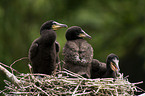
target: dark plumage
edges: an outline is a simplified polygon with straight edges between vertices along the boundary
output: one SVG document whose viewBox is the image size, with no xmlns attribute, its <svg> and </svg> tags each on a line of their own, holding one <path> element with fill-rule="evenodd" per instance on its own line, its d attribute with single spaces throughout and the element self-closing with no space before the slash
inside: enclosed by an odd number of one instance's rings
<svg viewBox="0 0 145 96">
<path fill-rule="evenodd" d="M 107 70 L 106 63 L 103 63 L 96 59 L 93 59 L 91 65 L 92 63 L 91 72 L 91 79 L 100 78 L 104 75 Z"/>
<path fill-rule="evenodd" d="M 58 59 L 56 58 L 60 58 L 58 56 L 59 49 L 59 45 L 60 44 L 56 43 L 56 32 L 53 30 L 57 30 L 63 27 L 67 27 L 67 25 L 58 23 L 52 20 L 46 22 L 41 26 L 40 30 L 40 34 L 41 36 L 33 41 L 33 42 L 29 50 L 29 60 L 30 60 L 32 64 L 32 68 L 34 73 L 41 73 L 51 75 L 54 70 L 55 70 L 56 66 L 56 62 L 58 62 Z"/>
<path fill-rule="evenodd" d="M 107 57 L 107 63 L 106 68 L 107 66 L 107 71 L 105 73 L 102 77 L 103 78 L 116 78 L 120 70 L 119 65 L 119 57 L 116 55 L 112 53 L 113 54 L 109 54 Z"/>
<path fill-rule="evenodd" d="M 90 36 L 81 29 L 81 28 L 77 26 L 73 26 L 69 28 L 68 29 L 66 32 L 66 37 L 67 41 L 63 49 L 63 51 L 64 59 L 65 63 L 63 67 L 71 71 L 79 74 L 87 78 L 90 78 L 90 74 L 91 62 L 93 58 L 93 49 L 91 45 L 85 40 L 82 38 L 86 37 L 91 38 L 91 36 Z"/>
<path fill-rule="evenodd" d="M 59 63 L 60 59 L 59 61 L 59 54 L 60 46 L 58 42 L 56 40 L 55 42 L 56 54 L 56 63 Z"/>
</svg>

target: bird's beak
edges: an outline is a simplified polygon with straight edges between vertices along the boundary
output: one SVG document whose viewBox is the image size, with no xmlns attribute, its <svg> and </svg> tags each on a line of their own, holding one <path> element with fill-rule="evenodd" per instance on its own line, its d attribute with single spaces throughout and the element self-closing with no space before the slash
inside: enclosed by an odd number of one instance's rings
<svg viewBox="0 0 145 96">
<path fill-rule="evenodd" d="M 58 30 L 59 29 L 69 27 L 65 24 L 61 24 L 57 22 L 55 22 L 52 26 L 53 31 L 54 30 Z"/>
<path fill-rule="evenodd" d="M 80 31 L 83 32 L 78 35 L 80 37 L 85 37 L 90 39 L 93 38 L 84 31 L 82 30 Z"/>
<path fill-rule="evenodd" d="M 111 67 L 113 71 L 118 72 L 120 71 L 119 64 L 119 60 L 115 59 L 114 59 L 112 63 L 111 61 Z"/>
</svg>

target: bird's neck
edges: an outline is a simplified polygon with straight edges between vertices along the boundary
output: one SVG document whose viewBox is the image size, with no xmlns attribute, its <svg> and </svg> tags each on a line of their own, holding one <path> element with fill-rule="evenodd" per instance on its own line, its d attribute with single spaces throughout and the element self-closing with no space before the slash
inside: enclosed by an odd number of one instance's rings
<svg viewBox="0 0 145 96">
<path fill-rule="evenodd" d="M 111 66 L 109 62 L 107 62 L 107 66 L 106 66 L 109 73 L 113 73 L 114 72 L 111 68 Z"/>
<path fill-rule="evenodd" d="M 50 45 L 54 43 L 56 39 L 56 35 L 55 31 L 51 30 L 44 30 L 41 34 L 41 38 L 40 36 L 41 40 L 41 44 L 42 43 L 46 45 Z"/>
</svg>

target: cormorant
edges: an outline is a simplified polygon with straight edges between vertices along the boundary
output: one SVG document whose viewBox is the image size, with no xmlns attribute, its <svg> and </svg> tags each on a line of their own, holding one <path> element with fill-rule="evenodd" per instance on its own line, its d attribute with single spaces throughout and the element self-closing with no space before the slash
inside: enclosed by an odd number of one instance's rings
<svg viewBox="0 0 145 96">
<path fill-rule="evenodd" d="M 100 62 L 99 60 L 95 59 L 93 59 L 91 65 L 92 63 L 91 70 L 91 79 L 100 78 L 104 75 L 107 70 L 106 63 Z"/>
<path fill-rule="evenodd" d="M 91 45 L 85 40 L 84 41 L 84 37 L 91 38 L 91 36 L 90 36 L 81 29 L 82 28 L 77 26 L 73 26 L 69 28 L 68 29 L 66 32 L 66 36 L 65 34 L 67 41 L 63 49 L 64 60 L 65 64 L 64 63 L 63 67 L 73 72 L 81 75 L 86 78 L 90 78 L 90 74 L 91 62 L 93 58 L 93 49 Z"/>
<path fill-rule="evenodd" d="M 107 58 L 107 65 L 106 63 L 107 71 L 105 73 L 102 77 L 103 78 L 116 78 L 117 77 L 120 70 L 119 65 L 119 57 L 116 55 L 112 53 L 108 55 Z"/>
<path fill-rule="evenodd" d="M 57 30 L 63 27 L 67 27 L 67 25 L 58 23 L 58 22 L 51 20 L 46 22 L 41 26 L 40 30 L 40 34 L 41 36 L 33 41 L 33 42 L 29 50 L 29 56 L 28 56 L 30 61 L 32 65 L 33 73 L 39 73 L 51 75 L 54 70 L 55 70 L 56 66 L 56 61 L 57 63 L 59 58 L 58 55 L 59 49 L 59 45 L 56 41 L 56 34 L 55 30 Z"/>
</svg>

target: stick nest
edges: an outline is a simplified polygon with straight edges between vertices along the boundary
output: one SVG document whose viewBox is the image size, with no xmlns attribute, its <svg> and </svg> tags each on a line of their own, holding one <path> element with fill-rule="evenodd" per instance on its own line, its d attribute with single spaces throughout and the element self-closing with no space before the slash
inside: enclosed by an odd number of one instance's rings
<svg viewBox="0 0 145 96">
<path fill-rule="evenodd" d="M 92 96 L 95 95 L 99 96 L 100 95 L 108 95 L 108 96 L 112 95 L 112 96 L 124 95 L 126 96 L 135 95 L 134 93 L 138 91 L 138 87 L 135 85 L 143 82 L 134 83 L 130 83 L 127 78 L 124 78 L 122 73 L 120 76 L 114 79 L 115 78 L 109 78 L 87 79 L 75 73 L 71 72 L 68 70 L 64 69 L 64 71 L 61 71 L 57 70 L 53 75 L 39 74 L 32 74 L 31 69 L 30 67 L 30 73 L 24 74 L 25 73 L 20 73 L 20 74 L 16 76 L 17 80 L 17 82 L 12 82 L 12 80 L 8 81 L 9 80 L 4 80 L 4 81 L 6 85 L 4 90 L 0 91 L 0 93 L 3 93 L 4 95 L 13 96 L 21 95 L 30 96 L 34 95 L 41 96 L 55 95 L 59 96 L 64 95 L 70 96 L 69 95 L 77 96 L 76 95 Z"/>
<path fill-rule="evenodd" d="M 53 75 L 51 76 L 43 74 L 29 74 L 31 73 L 25 74 L 20 74 L 19 76 L 15 76 L 21 81 L 21 84 L 16 85 L 10 82 L 5 80 L 5 83 L 8 85 L 4 87 L 7 91 L 8 92 L 4 94 L 6 95 L 28 95 L 68 95 L 134 95 L 134 92 L 138 90 L 137 89 L 135 85 L 137 83 L 130 83 L 127 79 L 123 79 L 123 75 L 119 75 L 121 76 L 115 79 L 111 78 L 95 79 L 87 79 L 77 74 L 67 71 L 60 71 Z M 62 74 L 66 74 L 68 76 L 62 76 Z M 71 78 L 67 77 L 70 76 L 71 76 Z M 75 78 L 72 78 L 73 77 Z"/>
</svg>

